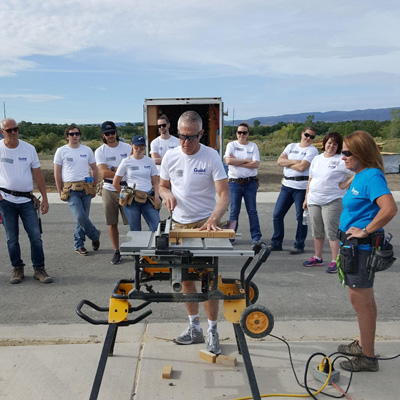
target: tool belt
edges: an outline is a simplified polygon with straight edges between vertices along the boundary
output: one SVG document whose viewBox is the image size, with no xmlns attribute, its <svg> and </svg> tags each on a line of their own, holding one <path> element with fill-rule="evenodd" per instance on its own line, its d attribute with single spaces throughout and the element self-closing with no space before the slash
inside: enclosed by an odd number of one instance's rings
<svg viewBox="0 0 400 400">
<path fill-rule="evenodd" d="M 391 267 L 395 261 L 393 247 L 389 242 L 388 244 L 384 246 L 384 249 L 373 247 L 371 253 L 372 254 L 368 257 L 367 264 L 367 270 L 369 274 L 369 280 L 373 276 L 375 272 L 383 271 Z"/>
<path fill-rule="evenodd" d="M 234 182 L 242 185 L 246 185 L 251 182 L 253 181 L 257 181 L 258 184 L 258 177 L 254 176 L 253 177 L 241 178 L 229 178 L 228 182 Z"/>
<path fill-rule="evenodd" d="M 0 188 L 0 190 L 8 194 L 18 197 L 24 197 L 28 198 L 32 200 L 35 208 L 36 210 L 39 209 L 41 203 L 39 199 L 31 192 L 23 192 L 11 190 L 4 188 Z"/>
<path fill-rule="evenodd" d="M 284 176 L 284 179 L 288 180 L 299 181 L 305 181 L 309 179 L 309 176 L 304 176 L 290 177 Z"/>
<path fill-rule="evenodd" d="M 131 188 L 127 187 L 128 191 L 124 189 L 121 193 L 123 192 L 123 197 L 120 197 L 119 202 L 120 205 L 123 206 L 131 205 L 134 199 L 137 203 L 145 204 L 143 203 L 146 203 L 148 199 L 152 204 L 155 209 L 160 209 L 163 203 L 157 204 L 155 202 L 154 190 L 149 193 L 143 191 L 135 190 Z"/>
<path fill-rule="evenodd" d="M 73 191 L 85 191 L 86 196 L 87 195 L 95 195 L 97 190 L 97 188 L 94 184 L 93 182 L 88 183 L 84 181 L 79 181 L 75 182 L 64 182 L 60 197 L 62 201 L 67 201 L 70 196 L 70 192 Z"/>
</svg>

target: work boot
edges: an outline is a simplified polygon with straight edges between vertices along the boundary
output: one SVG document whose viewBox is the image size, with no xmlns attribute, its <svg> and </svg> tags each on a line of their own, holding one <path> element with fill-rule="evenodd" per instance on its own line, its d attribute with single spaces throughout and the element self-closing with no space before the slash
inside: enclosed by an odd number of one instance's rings
<svg viewBox="0 0 400 400">
<path fill-rule="evenodd" d="M 21 283 L 24 277 L 24 265 L 21 266 L 13 267 L 12 273 L 12 277 L 10 279 L 10 283 L 13 284 L 17 284 Z"/>
<path fill-rule="evenodd" d="M 343 344 L 342 344 L 338 346 L 337 351 L 343 354 L 348 355 L 357 356 L 362 354 L 362 349 L 359 345 L 359 341 L 357 340 L 356 340 L 347 345 Z"/>
<path fill-rule="evenodd" d="M 46 284 L 49 283 L 53 282 L 52 278 L 48 275 L 44 267 L 39 267 L 41 268 L 34 269 L 34 273 L 33 278 L 40 281 L 41 282 Z"/>
<path fill-rule="evenodd" d="M 340 362 L 340 367 L 348 371 L 359 372 L 365 371 L 372 372 L 377 372 L 379 369 L 379 361 L 375 358 L 372 359 L 363 355 L 353 356 L 352 361 L 348 361 L 348 360 Z"/>
</svg>

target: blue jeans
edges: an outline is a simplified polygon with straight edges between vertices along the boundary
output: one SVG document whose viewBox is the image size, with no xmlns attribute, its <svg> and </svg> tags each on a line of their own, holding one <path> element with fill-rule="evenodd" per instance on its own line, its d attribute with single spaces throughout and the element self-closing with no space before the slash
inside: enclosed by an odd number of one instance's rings
<svg viewBox="0 0 400 400">
<path fill-rule="evenodd" d="M 0 211 L 2 217 L 7 239 L 7 243 L 10 261 L 13 267 L 23 266 L 24 264 L 21 258 L 21 252 L 19 242 L 19 223 L 18 218 L 20 217 L 23 224 L 24 228 L 28 235 L 30 241 L 31 251 L 31 258 L 34 270 L 45 266 L 45 262 L 37 212 L 33 205 L 33 201 L 26 202 L 21 204 L 16 204 L 3 199 L 0 202 Z"/>
<path fill-rule="evenodd" d="M 236 229 L 237 231 L 240 211 L 241 209 L 242 198 L 244 198 L 246 209 L 248 215 L 251 237 L 253 242 L 260 240 L 262 235 L 260 229 L 259 221 L 256 204 L 257 186 L 257 181 L 254 180 L 245 185 L 242 185 L 236 182 L 229 182 L 230 198 L 230 220 L 237 221 Z"/>
<path fill-rule="evenodd" d="M 159 211 L 155 209 L 149 200 L 146 201 L 146 203 L 139 203 L 133 200 L 131 205 L 127 206 L 124 206 L 124 211 L 130 226 L 130 231 L 141 231 L 141 216 L 142 214 L 148 226 L 150 231 L 156 231 L 160 220 L 159 215 Z"/>
<path fill-rule="evenodd" d="M 99 236 L 99 232 L 90 220 L 89 217 L 91 202 L 91 195 L 86 195 L 85 191 L 71 191 L 68 200 L 68 204 L 71 210 L 74 219 L 76 223 L 76 227 L 74 235 L 74 250 L 84 247 L 85 235 L 89 237 L 93 241 L 98 240 Z"/>
<path fill-rule="evenodd" d="M 282 244 L 284 237 L 284 217 L 291 207 L 295 202 L 296 212 L 297 227 L 294 247 L 303 250 L 305 245 L 305 240 L 307 236 L 308 226 L 302 224 L 303 218 L 303 203 L 305 198 L 306 190 L 295 189 L 282 185 L 281 190 L 276 203 L 273 215 L 273 220 L 274 232 L 271 241 L 271 245 L 278 248 L 282 248 Z"/>
</svg>

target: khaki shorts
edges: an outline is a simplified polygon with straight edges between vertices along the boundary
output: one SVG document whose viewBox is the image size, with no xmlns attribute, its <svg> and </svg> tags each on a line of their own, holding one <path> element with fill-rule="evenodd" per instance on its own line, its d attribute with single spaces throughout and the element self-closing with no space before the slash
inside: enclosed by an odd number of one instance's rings
<svg viewBox="0 0 400 400">
<path fill-rule="evenodd" d="M 119 205 L 119 193 L 116 191 L 111 191 L 103 188 L 102 193 L 102 198 L 104 213 L 105 213 L 106 225 L 114 225 L 118 224 L 119 216 L 119 211 L 121 214 L 124 226 L 128 224 L 127 219 L 123 210 L 123 207 Z"/>
</svg>

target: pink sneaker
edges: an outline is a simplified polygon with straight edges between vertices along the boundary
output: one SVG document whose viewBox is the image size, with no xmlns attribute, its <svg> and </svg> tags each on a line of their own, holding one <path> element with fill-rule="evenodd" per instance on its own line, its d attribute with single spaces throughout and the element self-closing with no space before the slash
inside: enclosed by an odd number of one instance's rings
<svg viewBox="0 0 400 400">
<path fill-rule="evenodd" d="M 319 266 L 323 266 L 324 264 L 323 259 L 321 258 L 315 257 L 311 257 L 307 262 L 306 260 L 303 264 L 303 266 L 308 267 Z"/>
<path fill-rule="evenodd" d="M 327 273 L 337 273 L 337 271 L 338 271 L 336 262 L 331 262 L 326 270 Z"/>
</svg>

